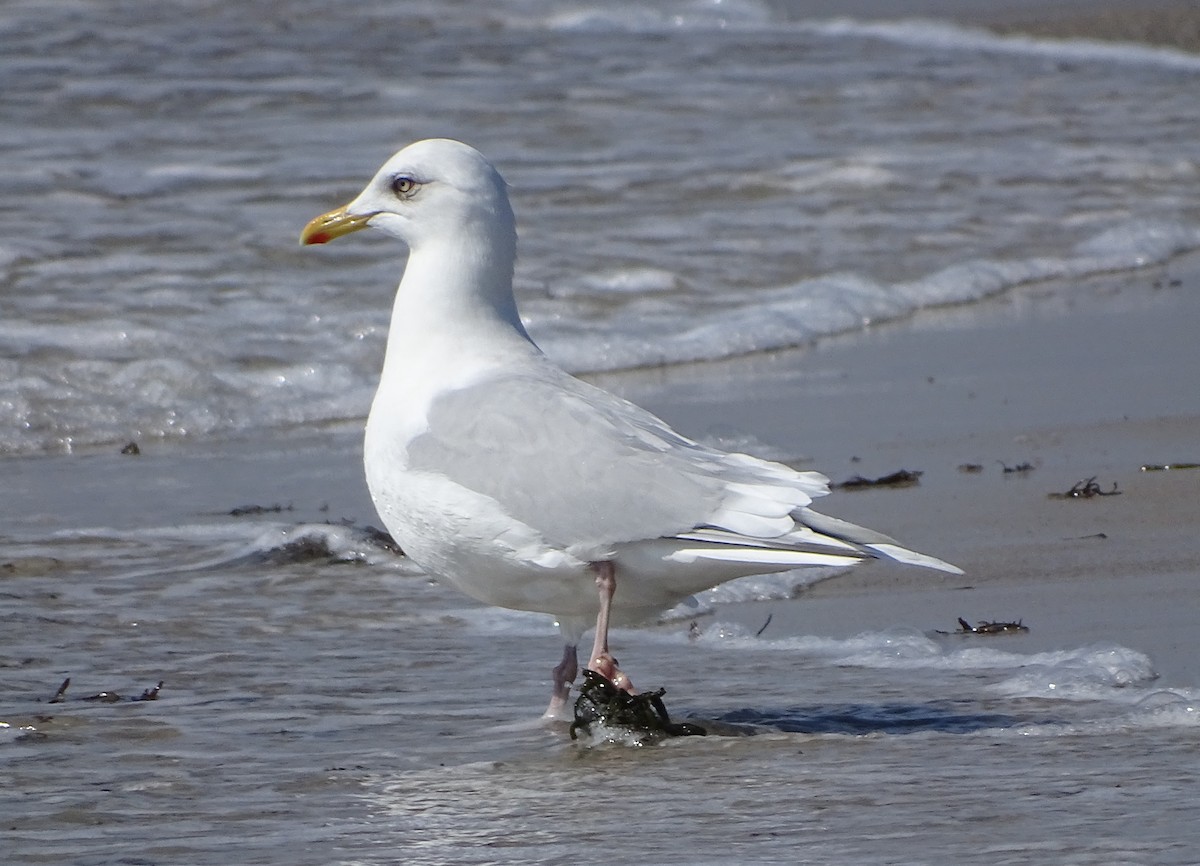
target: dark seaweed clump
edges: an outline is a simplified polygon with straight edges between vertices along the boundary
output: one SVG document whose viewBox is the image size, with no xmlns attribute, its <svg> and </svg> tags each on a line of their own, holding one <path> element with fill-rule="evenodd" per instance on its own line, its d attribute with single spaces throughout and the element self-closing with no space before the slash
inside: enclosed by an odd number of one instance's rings
<svg viewBox="0 0 1200 866">
<path fill-rule="evenodd" d="M 672 722 L 662 700 L 665 689 L 635 694 L 617 688 L 609 679 L 591 670 L 584 670 L 584 682 L 574 708 L 575 719 L 569 730 L 572 739 L 576 739 L 579 729 L 590 734 L 592 725 L 597 724 L 609 728 L 618 728 L 641 734 L 647 734 L 654 738 L 684 736 L 706 736 L 705 729 L 695 724 Z"/>
</svg>

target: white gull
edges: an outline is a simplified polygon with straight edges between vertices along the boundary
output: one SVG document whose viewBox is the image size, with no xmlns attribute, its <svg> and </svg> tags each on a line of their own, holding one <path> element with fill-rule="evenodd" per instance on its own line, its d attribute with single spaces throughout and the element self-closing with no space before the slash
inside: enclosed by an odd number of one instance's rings
<svg viewBox="0 0 1200 866">
<path fill-rule="evenodd" d="M 478 151 L 460 142 L 441 139 L 416 142 L 393 155 L 353 202 L 312 220 L 301 233 L 302 244 L 320 244 L 369 226 L 406 242 L 410 254 L 396 294 L 381 377 L 366 427 L 364 459 L 367 482 L 381 520 L 409 557 L 428 572 L 487 604 L 556 616 L 566 645 L 555 675 L 548 717 L 561 717 L 577 672 L 577 644 L 594 621 L 595 636 L 588 667 L 633 690 L 608 650 L 609 618 L 632 622 L 649 618 L 695 593 L 732 579 L 808 566 L 846 566 L 877 556 L 956 573 L 953 565 L 907 549 L 883 534 L 812 511 L 809 503 L 830 491 L 824 475 L 696 444 L 650 413 L 557 368 L 534 344 L 519 319 L 512 286 L 516 247 L 515 221 L 503 178 Z"/>
</svg>

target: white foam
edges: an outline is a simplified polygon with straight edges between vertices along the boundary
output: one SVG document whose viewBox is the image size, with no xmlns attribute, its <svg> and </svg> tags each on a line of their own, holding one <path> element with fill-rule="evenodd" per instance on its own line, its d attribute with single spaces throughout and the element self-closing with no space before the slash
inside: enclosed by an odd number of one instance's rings
<svg viewBox="0 0 1200 866">
<path fill-rule="evenodd" d="M 640 295 L 666 292 L 679 287 L 679 276 L 668 270 L 650 267 L 628 267 L 592 274 L 585 274 L 574 279 L 565 281 L 550 288 L 550 295 L 561 298 L 610 294 L 619 295 Z"/>
<path fill-rule="evenodd" d="M 961 646 L 957 642 L 937 640 L 914 629 L 896 628 L 878 632 L 866 632 L 844 639 L 807 635 L 767 639 L 759 638 L 740 625 L 717 623 L 707 626 L 695 640 L 716 647 L 743 651 L 791 653 L 824 660 L 833 665 L 881 669 L 934 670 L 953 672 L 989 672 L 1002 677 L 988 686 L 990 691 L 1012 698 L 1050 698 L 1062 700 L 1110 700 L 1120 693 L 1122 702 L 1137 702 L 1145 697 L 1144 689 L 1159 678 L 1149 657 L 1139 651 L 1117 645 L 1093 645 L 1046 652 L 1027 653 L 987 646 Z M 665 639 L 675 641 L 686 639 L 672 634 Z"/>
<path fill-rule="evenodd" d="M 942 646 L 916 629 L 897 627 L 878 632 L 864 632 L 849 638 L 840 638 L 812 635 L 799 635 L 766 639 L 758 637 L 739 624 L 731 624 L 718 621 L 706 627 L 694 640 L 720 648 L 750 651 L 788 652 L 813 658 L 821 658 L 838 665 L 887 668 L 904 667 L 950 666 Z"/>
<path fill-rule="evenodd" d="M 584 340 L 571 327 L 568 331 L 549 323 L 531 322 L 546 352 L 574 371 L 606 371 L 660 364 L 700 361 L 803 345 L 817 338 L 903 317 L 923 308 L 978 301 L 1027 283 L 1087 276 L 1162 263 L 1183 252 L 1200 248 L 1200 226 L 1156 220 L 1134 220 L 1103 232 L 1078 245 L 1071 255 L 1013 260 L 978 259 L 955 264 L 918 279 L 886 286 L 857 274 L 832 274 L 781 287 L 757 290 L 744 306 L 703 311 L 667 309 L 653 314 L 639 308 L 613 317 L 606 325 L 591 324 L 593 338 Z"/>
<path fill-rule="evenodd" d="M 13 725 L 0 720 L 0 746 L 2 746 L 19 741 L 23 738 L 39 734 L 37 728 L 31 725 Z"/>
<path fill-rule="evenodd" d="M 1139 698 L 1125 709 L 1081 721 L 1036 723 L 989 731 L 989 735 L 1024 738 L 1030 737 L 1102 736 L 1148 730 L 1183 728 L 1200 731 L 1200 702 L 1196 695 L 1181 691 L 1163 690 Z M 1095 699 L 1111 698 L 1113 694 L 1106 694 Z"/>
<path fill-rule="evenodd" d="M 666 29 L 681 30 L 702 30 L 756 27 L 778 24 L 778 20 L 767 4 L 751 0 L 682 0 L 649 4 L 624 0 L 611 0 L 607 3 L 569 7 L 553 14 L 542 21 L 549 29 L 571 31 L 603 31 L 654 32 Z"/>
<path fill-rule="evenodd" d="M 1040 653 L 1026 658 L 1012 675 L 992 686 L 992 690 L 1009 697 L 1033 697 L 1066 700 L 1091 700 L 1112 699 L 1115 690 L 1148 685 L 1158 678 L 1150 659 L 1142 653 L 1123 647 L 1090 647 L 1052 653 Z M 1139 693 L 1130 690 L 1128 700 L 1141 700 Z"/>
<path fill-rule="evenodd" d="M 1136 718 L 1140 727 L 1174 727 L 1184 725 L 1200 727 L 1200 690 L 1194 689 L 1188 690 L 1177 689 L 1158 691 L 1139 699 L 1130 712 L 1130 716 Z"/>
<path fill-rule="evenodd" d="M 253 302 L 232 308 L 228 346 L 256 340 L 246 330 L 250 322 L 285 316 L 274 324 L 280 338 L 294 333 L 297 347 L 312 337 L 312 347 L 272 350 L 262 363 L 218 361 L 169 317 L 150 327 L 120 315 L 102 324 L 35 324 L 17 319 L 0 322 L 0 340 L 19 356 L 0 361 L 0 452 L 68 451 L 124 441 L 228 436 L 250 429 L 277 429 L 358 419 L 365 415 L 374 385 L 371 349 L 340 338 L 347 325 L 364 340 L 378 341 L 378 327 L 337 321 L 302 323 L 283 307 L 256 310 Z M 587 306 L 606 294 L 630 298 L 600 318 L 564 317 L 561 308 L 527 314 L 528 324 L 547 354 L 572 371 L 606 371 L 713 359 L 803 345 L 817 338 L 899 318 L 926 307 L 974 302 L 1033 281 L 1073 278 L 1153 265 L 1200 246 L 1200 226 L 1162 220 L 1132 220 L 1093 235 L 1063 255 L 1010 260 L 983 258 L 959 262 L 915 279 L 886 285 L 856 273 L 827 274 L 786 285 L 734 292 L 723 304 L 707 307 L 652 300 L 674 292 L 674 272 L 652 269 L 583 275 L 558 301 Z M 22 355 L 46 359 L 33 365 L 20 359 Z M 299 359 L 300 355 L 324 358 L 319 364 Z"/>
<path fill-rule="evenodd" d="M 751 576 L 734 580 L 697 594 L 664 613 L 660 619 L 665 622 L 689 619 L 712 612 L 722 605 L 758 601 L 793 598 L 804 588 L 847 572 L 846 568 L 805 568 L 768 575 Z"/>
</svg>

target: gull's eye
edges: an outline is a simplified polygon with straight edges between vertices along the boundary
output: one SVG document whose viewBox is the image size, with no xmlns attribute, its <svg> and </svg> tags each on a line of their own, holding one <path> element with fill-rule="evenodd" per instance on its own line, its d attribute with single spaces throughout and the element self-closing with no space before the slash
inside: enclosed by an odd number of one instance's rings
<svg viewBox="0 0 1200 866">
<path fill-rule="evenodd" d="M 413 179 L 405 176 L 401 176 L 395 178 L 392 182 L 392 188 L 395 194 L 401 197 L 408 197 L 413 193 L 417 185 Z"/>
</svg>

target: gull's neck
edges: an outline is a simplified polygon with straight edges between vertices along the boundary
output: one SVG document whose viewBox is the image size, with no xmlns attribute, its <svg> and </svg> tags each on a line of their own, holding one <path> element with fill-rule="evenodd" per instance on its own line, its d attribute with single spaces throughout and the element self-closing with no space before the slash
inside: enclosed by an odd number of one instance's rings
<svg viewBox="0 0 1200 866">
<path fill-rule="evenodd" d="M 491 236 L 475 237 L 465 231 L 447 239 L 428 240 L 412 249 L 393 306 L 381 385 L 391 381 L 411 381 L 414 374 L 444 379 L 453 372 L 439 367 L 475 368 L 515 357 L 539 354 L 520 321 L 512 290 L 516 238 Z"/>
<path fill-rule="evenodd" d="M 406 443 L 426 429 L 428 409 L 439 394 L 485 380 L 501 371 L 512 371 L 544 364 L 544 358 L 521 324 L 511 290 L 516 240 L 506 243 L 469 243 L 460 235 L 452 242 L 425 243 L 413 248 L 395 298 L 382 374 L 368 419 L 365 442 L 368 482 L 374 494 L 387 485 L 387 477 L 377 477 L 381 467 L 406 466 Z"/>
</svg>

